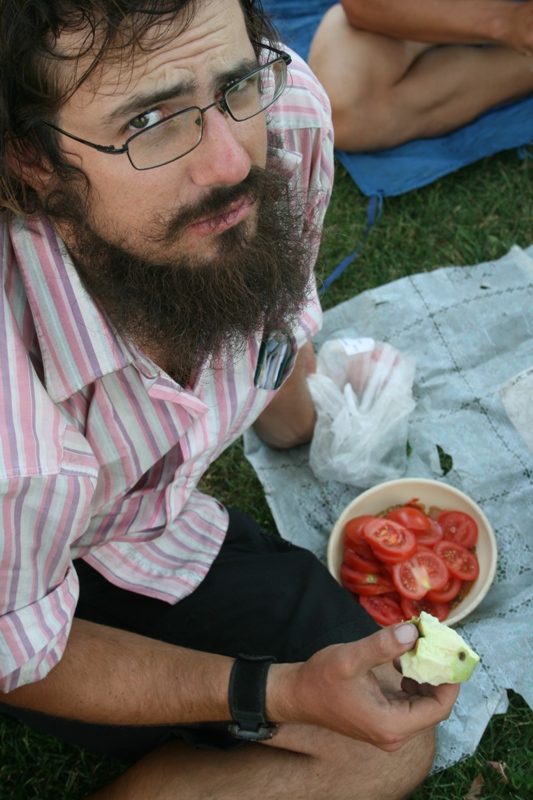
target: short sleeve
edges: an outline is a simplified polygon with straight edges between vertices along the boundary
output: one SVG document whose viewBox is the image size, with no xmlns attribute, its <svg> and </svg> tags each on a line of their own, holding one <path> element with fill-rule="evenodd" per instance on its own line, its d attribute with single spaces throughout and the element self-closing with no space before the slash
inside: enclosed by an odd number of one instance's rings
<svg viewBox="0 0 533 800">
<path fill-rule="evenodd" d="M 78 596 L 78 584 L 76 572 L 71 564 L 60 584 L 43 597 L 27 606 L 6 614 L 0 618 L 0 690 L 6 693 L 20 686 L 35 682 L 45 677 L 59 661 L 65 649 Z"/>
<path fill-rule="evenodd" d="M 0 561 L 0 690 L 7 692 L 18 687 L 44 678 L 60 659 L 65 648 L 78 597 L 78 578 L 71 559 L 71 544 L 82 534 L 87 522 L 92 491 L 90 480 L 78 476 L 53 475 L 12 479 L 0 481 L 0 510 L 2 517 Z"/>
</svg>

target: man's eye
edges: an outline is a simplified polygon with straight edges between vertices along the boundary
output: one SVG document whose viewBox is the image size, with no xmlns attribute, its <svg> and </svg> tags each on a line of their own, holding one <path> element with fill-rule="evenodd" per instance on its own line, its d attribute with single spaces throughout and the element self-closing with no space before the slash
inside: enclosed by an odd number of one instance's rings
<svg viewBox="0 0 533 800">
<path fill-rule="evenodd" d="M 243 79 L 230 88 L 231 91 L 236 94 L 239 93 L 243 93 L 253 91 L 257 91 L 260 81 L 260 75 L 256 73 L 256 74 Z"/>
<path fill-rule="evenodd" d="M 158 122 L 163 118 L 162 114 L 160 110 L 152 110 L 144 113 L 135 118 L 128 123 L 128 128 L 137 132 L 143 130 L 152 126 Z"/>
</svg>

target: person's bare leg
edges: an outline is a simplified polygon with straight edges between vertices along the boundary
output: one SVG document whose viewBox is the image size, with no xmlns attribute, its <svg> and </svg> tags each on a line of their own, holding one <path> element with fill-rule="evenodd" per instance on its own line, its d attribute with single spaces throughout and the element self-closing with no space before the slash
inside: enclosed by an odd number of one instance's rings
<svg viewBox="0 0 533 800">
<path fill-rule="evenodd" d="M 309 64 L 325 88 L 331 100 L 336 147 L 348 151 L 374 150 L 388 148 L 416 138 L 427 138 L 441 135 L 471 121 L 488 109 L 498 104 L 533 92 L 533 59 L 503 47 L 437 46 L 399 40 L 355 29 L 348 22 L 341 6 L 337 4 L 326 13 L 314 37 L 309 56 Z"/>
<path fill-rule="evenodd" d="M 249 744 L 233 751 L 194 750 L 181 743 L 167 744 L 144 758 L 111 785 L 91 796 L 90 800 L 229 800 L 262 798 L 266 800 L 355 800 L 403 800 L 421 783 L 430 769 L 433 757 L 433 735 L 428 733 L 418 736 L 397 752 L 387 753 L 369 745 L 357 742 L 327 731 L 303 726 L 287 726 L 275 738 L 280 740 L 277 747 Z"/>
</svg>

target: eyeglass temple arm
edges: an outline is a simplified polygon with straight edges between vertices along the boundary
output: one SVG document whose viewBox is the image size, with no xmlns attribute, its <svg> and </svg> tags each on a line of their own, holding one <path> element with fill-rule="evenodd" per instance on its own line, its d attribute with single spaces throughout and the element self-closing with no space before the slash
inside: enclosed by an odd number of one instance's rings
<svg viewBox="0 0 533 800">
<path fill-rule="evenodd" d="M 271 51 L 284 60 L 287 66 L 292 62 L 292 57 L 286 52 L 279 49 L 263 43 L 256 40 L 251 40 L 252 43 L 257 45 L 264 49 Z"/>
<path fill-rule="evenodd" d="M 69 138 L 89 146 L 98 151 L 109 154 L 121 154 L 127 151 L 127 146 L 123 145 L 121 148 L 117 148 L 113 145 L 102 145 L 90 142 L 74 135 L 66 132 L 60 128 L 49 122 L 42 120 L 44 124 Z"/>
</svg>

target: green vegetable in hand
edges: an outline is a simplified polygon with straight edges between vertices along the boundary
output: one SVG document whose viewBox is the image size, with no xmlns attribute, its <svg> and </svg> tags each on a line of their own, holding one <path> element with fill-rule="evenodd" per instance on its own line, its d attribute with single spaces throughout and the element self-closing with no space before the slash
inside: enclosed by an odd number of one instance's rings
<svg viewBox="0 0 533 800">
<path fill-rule="evenodd" d="M 422 611 L 419 618 L 410 621 L 418 627 L 419 637 L 413 649 L 399 657 L 403 675 L 413 679 L 419 683 L 428 683 L 434 685 L 465 682 L 470 678 L 480 659 L 478 655 L 471 649 L 456 631 L 442 623 L 432 615 Z"/>
</svg>

